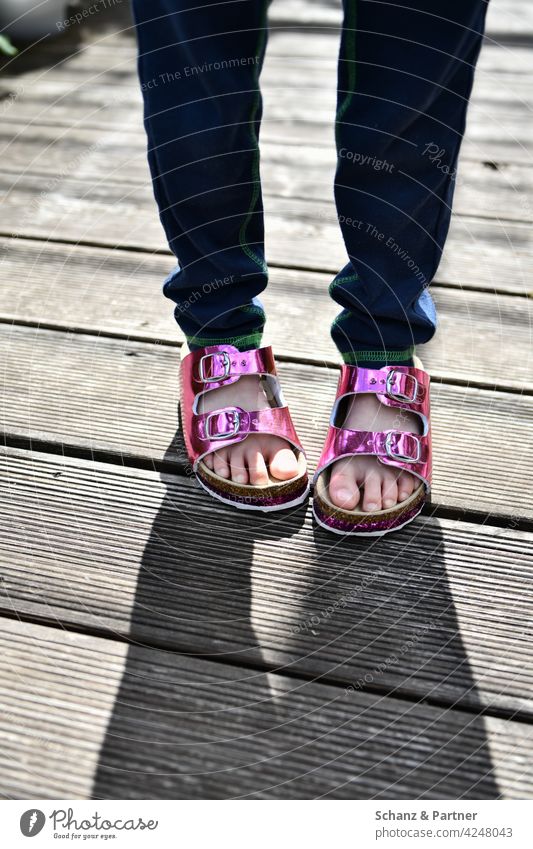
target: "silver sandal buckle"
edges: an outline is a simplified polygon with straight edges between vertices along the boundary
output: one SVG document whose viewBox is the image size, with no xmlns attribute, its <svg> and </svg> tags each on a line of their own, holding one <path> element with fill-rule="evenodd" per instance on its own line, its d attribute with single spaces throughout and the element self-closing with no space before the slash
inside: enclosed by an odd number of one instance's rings
<svg viewBox="0 0 533 849">
<path fill-rule="evenodd" d="M 385 450 L 388 457 L 393 460 L 396 460 L 408 463 L 418 463 L 421 456 L 421 444 L 419 439 L 415 434 L 409 433 L 407 434 L 414 442 L 416 446 L 416 453 L 412 456 L 399 453 L 394 453 L 393 448 L 393 439 L 398 437 L 398 432 L 392 431 L 387 434 L 385 442 Z M 403 432 L 399 435 L 405 435 Z"/>
<path fill-rule="evenodd" d="M 205 438 L 211 440 L 220 440 L 232 438 L 238 434 L 241 426 L 241 416 L 239 410 L 235 409 L 229 409 L 224 411 L 215 411 L 209 414 L 205 421 Z M 232 415 L 232 425 L 231 429 L 221 432 L 212 433 L 211 422 L 216 418 L 223 414 Z"/>
<path fill-rule="evenodd" d="M 230 357 L 227 352 L 219 352 L 217 353 L 210 353 L 202 356 L 199 362 L 198 371 L 200 381 L 204 383 L 217 382 L 221 382 L 225 380 L 230 376 L 231 368 L 231 362 Z M 223 368 L 224 369 L 223 374 L 211 375 L 212 376 L 207 375 L 205 365 L 206 361 L 212 360 L 216 362 L 216 358 L 222 358 Z"/>
<path fill-rule="evenodd" d="M 409 403 L 413 403 L 416 401 L 419 391 L 419 381 L 414 375 L 402 373 L 396 369 L 392 369 L 387 375 L 386 384 L 386 395 L 392 400 L 397 400 Z M 409 395 L 401 392 L 394 391 L 393 387 L 393 383 L 397 375 L 403 376 L 406 380 L 408 379 L 412 381 L 413 392 Z"/>
</svg>

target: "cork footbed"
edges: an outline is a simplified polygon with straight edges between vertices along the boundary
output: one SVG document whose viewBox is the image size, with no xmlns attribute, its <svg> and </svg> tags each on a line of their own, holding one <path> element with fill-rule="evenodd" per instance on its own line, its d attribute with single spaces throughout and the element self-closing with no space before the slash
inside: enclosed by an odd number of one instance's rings
<svg viewBox="0 0 533 849">
<path fill-rule="evenodd" d="M 315 498 L 319 500 L 326 513 L 339 517 L 355 526 L 368 523 L 370 520 L 375 521 L 399 518 L 414 506 L 417 501 L 425 500 L 425 487 L 423 483 L 404 501 L 400 502 L 394 507 L 370 513 L 355 509 L 350 511 L 337 506 L 329 499 L 328 492 L 330 469 L 326 469 L 320 476 L 315 485 Z"/>
</svg>

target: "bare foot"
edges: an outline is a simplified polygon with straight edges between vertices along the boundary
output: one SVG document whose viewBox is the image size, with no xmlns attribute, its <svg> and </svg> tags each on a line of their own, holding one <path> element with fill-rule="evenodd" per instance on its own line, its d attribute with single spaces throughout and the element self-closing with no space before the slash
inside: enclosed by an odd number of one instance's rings
<svg viewBox="0 0 533 849">
<path fill-rule="evenodd" d="M 289 480 L 298 474 L 298 465 L 295 453 L 286 441 L 279 437 L 270 435 L 252 434 L 243 441 L 229 447 L 220 449 L 203 458 L 206 466 L 220 476 L 238 483 L 261 486 L 269 484 L 269 475 L 281 481 Z M 226 407 L 238 406 L 247 411 L 266 409 L 270 407 L 265 390 L 258 376 L 241 376 L 236 383 L 213 390 L 207 393 L 200 399 L 198 412 L 203 413 Z"/>
<path fill-rule="evenodd" d="M 383 509 L 389 509 L 410 496 L 419 483 L 419 479 L 408 473 L 382 463 L 375 456 L 358 456 L 338 460 L 332 467 L 329 485 L 329 497 L 336 506 L 351 510 L 357 507 L 364 512 L 373 512 Z M 374 395 L 366 393 L 355 396 L 351 399 L 344 425 L 348 429 L 379 432 L 392 429 L 407 432 L 421 433 L 419 417 L 404 410 L 383 405 Z"/>
</svg>

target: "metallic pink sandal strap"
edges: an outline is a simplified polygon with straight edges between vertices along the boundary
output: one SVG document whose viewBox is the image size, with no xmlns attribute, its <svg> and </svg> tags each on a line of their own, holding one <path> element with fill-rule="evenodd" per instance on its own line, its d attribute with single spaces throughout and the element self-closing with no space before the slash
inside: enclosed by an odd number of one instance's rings
<svg viewBox="0 0 533 849">
<path fill-rule="evenodd" d="M 289 442 L 300 452 L 304 453 L 293 425 L 288 408 L 284 405 L 251 412 L 246 411 L 238 407 L 229 407 L 202 414 L 197 413 L 198 397 L 205 392 L 237 381 L 241 376 L 253 374 L 271 376 L 281 398 L 272 349 L 268 347 L 241 353 L 231 345 L 212 346 L 190 353 L 181 362 L 181 395 L 183 432 L 189 458 L 196 470 L 199 461 L 208 454 L 219 449 L 244 440 L 248 435 L 261 433 L 275 435 Z"/>
<path fill-rule="evenodd" d="M 429 490 L 431 479 L 431 440 L 430 433 L 425 435 L 391 430 L 383 432 L 371 432 L 352 430 L 330 426 L 322 454 L 315 477 L 315 481 L 324 470 L 339 459 L 357 455 L 366 455 L 377 456 L 381 462 L 414 474 L 422 480 Z"/>
<path fill-rule="evenodd" d="M 251 434 L 268 434 L 278 436 L 287 441 L 300 451 L 303 451 L 299 441 L 291 419 L 288 407 L 271 408 L 249 412 L 237 407 L 231 407 L 213 411 L 209 413 L 193 415 L 190 435 L 192 447 L 198 455 L 204 455 L 242 441 Z"/>
<path fill-rule="evenodd" d="M 423 370 L 415 367 L 397 366 L 389 366 L 378 369 L 361 368 L 354 366 L 344 365 L 341 370 L 337 392 L 337 400 L 347 395 L 363 393 L 373 393 L 378 395 L 379 399 L 383 404 L 409 410 L 425 417 L 429 417 L 429 393 L 430 379 L 428 374 Z"/>
<path fill-rule="evenodd" d="M 242 352 L 232 346 L 222 345 L 209 347 L 190 353 L 186 359 L 190 370 L 190 380 L 195 394 L 233 383 L 241 376 L 253 374 L 257 375 L 266 374 L 276 375 L 276 369 L 272 349 L 268 347 Z"/>
</svg>

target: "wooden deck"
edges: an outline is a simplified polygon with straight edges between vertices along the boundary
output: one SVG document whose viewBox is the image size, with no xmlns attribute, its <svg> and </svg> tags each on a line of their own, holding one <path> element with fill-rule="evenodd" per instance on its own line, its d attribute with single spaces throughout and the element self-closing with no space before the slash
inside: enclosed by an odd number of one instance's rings
<svg viewBox="0 0 533 849">
<path fill-rule="evenodd" d="M 397 535 L 377 542 L 342 541 L 314 528 L 308 510 L 273 519 L 242 515 L 211 502 L 187 475 L 176 415 L 180 339 L 160 284 L 172 264 L 157 217 L 147 169 L 132 27 L 124 3 L 91 18 L 90 23 L 5 63 L 0 78 L 0 191 L 4 207 L 0 228 L 0 335 L 3 427 L 0 595 L 0 793 L 6 798 L 533 798 L 533 506 L 530 457 L 533 446 L 533 371 L 531 367 L 533 175 L 533 7 L 524 0 L 493 0 L 463 151 L 453 226 L 433 291 L 441 313 L 439 337 L 422 352 L 434 379 L 436 478 L 433 503 L 423 518 Z M 339 11 L 333 0 L 275 0 L 263 83 L 265 98 L 262 157 L 272 283 L 265 299 L 285 389 L 301 436 L 316 462 L 335 388 L 337 359 L 327 329 L 336 307 L 327 299 L 327 284 L 344 259 L 332 201 L 334 97 Z M 298 346 L 289 340 L 295 324 L 301 333 Z"/>
</svg>

